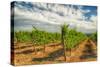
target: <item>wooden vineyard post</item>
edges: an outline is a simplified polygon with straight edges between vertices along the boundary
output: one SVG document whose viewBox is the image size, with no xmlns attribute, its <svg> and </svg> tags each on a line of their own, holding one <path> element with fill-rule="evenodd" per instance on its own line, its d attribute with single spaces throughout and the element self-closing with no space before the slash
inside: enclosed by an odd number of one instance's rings
<svg viewBox="0 0 100 67">
<path fill-rule="evenodd" d="M 44 43 L 44 54 L 45 52 L 46 47 Z"/>
<path fill-rule="evenodd" d="M 62 43 L 64 55 L 65 62 L 66 60 L 66 49 L 64 45 L 64 43 L 63 32 L 62 33 Z"/>
<path fill-rule="evenodd" d="M 64 24 L 61 28 L 61 39 L 63 48 L 64 54 L 64 58 L 66 62 L 66 49 L 65 42 L 64 38 L 66 37 L 67 25 Z"/>
<path fill-rule="evenodd" d="M 37 52 L 34 44 L 34 51 L 36 56 L 37 53 L 35 52 Z"/>
<path fill-rule="evenodd" d="M 38 41 L 34 39 L 38 39 L 37 38 L 38 29 L 34 26 L 32 24 L 32 29 L 33 27 L 31 35 L 32 39 L 33 47 L 34 45 L 34 50 L 35 54 L 37 54 L 37 50 L 35 46 L 39 43 L 36 42 Z M 35 32 L 35 33 L 34 34 L 34 32 Z"/>
<path fill-rule="evenodd" d="M 44 34 L 45 38 L 44 36 L 43 38 L 44 44 L 43 42 L 44 46 L 44 51 L 43 51 L 45 54 L 46 50 L 45 52 L 46 46 L 46 40 L 45 42 L 46 37 L 45 39 L 46 35 L 46 34 L 45 32 L 45 36 Z"/>
</svg>

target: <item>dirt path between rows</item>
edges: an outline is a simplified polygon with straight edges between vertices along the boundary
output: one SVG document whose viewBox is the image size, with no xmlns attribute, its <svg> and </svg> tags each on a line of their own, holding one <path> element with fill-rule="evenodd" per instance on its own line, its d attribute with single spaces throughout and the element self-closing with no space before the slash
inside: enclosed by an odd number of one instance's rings
<svg viewBox="0 0 100 67">
<path fill-rule="evenodd" d="M 82 61 L 88 61 L 87 58 L 88 60 L 89 56 L 91 57 L 96 57 L 97 53 L 96 54 L 97 47 L 95 43 L 91 40 L 90 39 L 86 39 L 86 40 L 80 43 L 76 48 L 71 50 L 71 55 L 70 62 L 75 62 L 79 61 L 77 62 Z M 91 59 L 89 60 L 91 61 L 96 59 L 93 58 Z M 85 57 L 86 57 L 86 58 L 85 59 Z"/>
<path fill-rule="evenodd" d="M 65 62 L 64 59 L 64 54 L 62 46 L 60 43 L 55 43 L 55 47 L 54 45 L 51 45 L 54 43 L 47 45 L 46 44 L 45 54 L 43 51 L 43 46 L 36 46 L 37 52 L 35 55 L 34 50 L 34 46 L 32 44 L 28 45 L 21 43 L 16 45 L 19 45 L 14 47 L 16 48 L 14 51 L 14 55 L 15 53 L 14 57 L 14 61 L 15 65 L 19 65 L 30 64 L 41 64 L 54 63 L 58 63 Z M 97 52 L 96 54 L 97 47 L 95 43 L 91 40 L 89 39 L 87 39 L 83 41 L 79 44 L 78 45 L 78 46 L 70 51 L 66 51 L 67 54 L 68 52 L 71 53 L 71 56 L 67 56 L 66 54 L 66 60 L 67 58 L 66 62 L 75 62 L 90 61 L 94 61 L 96 60 Z"/>
</svg>

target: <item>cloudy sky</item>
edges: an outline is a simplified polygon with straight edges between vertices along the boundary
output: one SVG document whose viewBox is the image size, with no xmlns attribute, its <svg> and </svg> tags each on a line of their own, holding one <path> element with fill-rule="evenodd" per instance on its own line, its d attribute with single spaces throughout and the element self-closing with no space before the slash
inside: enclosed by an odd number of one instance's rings
<svg viewBox="0 0 100 67">
<path fill-rule="evenodd" d="M 14 29 L 17 30 L 24 30 L 28 31 L 32 29 L 32 25 L 38 28 L 38 29 L 52 32 L 59 32 L 60 30 L 60 26 L 65 23 L 65 24 L 69 24 L 69 28 L 76 28 L 78 32 L 79 31 L 86 33 L 92 33 L 97 31 L 97 7 L 95 6 L 88 6 L 76 5 L 62 4 L 46 3 L 41 3 L 37 2 L 39 3 L 29 2 L 13 2 L 14 6 L 12 6 L 12 13 L 10 14 L 14 15 Z"/>
</svg>

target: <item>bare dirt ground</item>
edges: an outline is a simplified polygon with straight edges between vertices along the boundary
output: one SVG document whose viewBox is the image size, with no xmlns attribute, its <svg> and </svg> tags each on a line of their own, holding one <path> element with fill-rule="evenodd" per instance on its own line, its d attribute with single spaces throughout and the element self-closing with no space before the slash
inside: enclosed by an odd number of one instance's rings
<svg viewBox="0 0 100 67">
<path fill-rule="evenodd" d="M 96 44 L 91 40 L 87 39 L 83 41 L 79 44 L 75 48 L 71 49 L 71 51 L 66 50 L 66 61 L 64 61 L 64 54 L 62 46 L 60 43 L 53 43 L 46 45 L 45 53 L 44 50 L 43 46 L 37 46 L 35 47 L 36 51 L 36 54 L 34 51 L 34 46 L 30 43 L 31 44 L 19 43 L 15 44 L 14 47 L 13 47 L 11 52 L 14 52 L 14 59 L 13 57 L 14 61 L 14 65 L 20 65 L 35 64 L 48 64 L 55 63 L 70 62 L 77 62 L 92 61 L 96 61 L 97 59 L 97 48 Z"/>
</svg>

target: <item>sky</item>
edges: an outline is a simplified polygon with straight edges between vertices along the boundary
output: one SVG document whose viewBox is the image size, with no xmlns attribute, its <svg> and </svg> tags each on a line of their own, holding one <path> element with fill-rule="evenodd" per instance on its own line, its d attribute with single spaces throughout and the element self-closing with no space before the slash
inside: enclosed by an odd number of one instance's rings
<svg viewBox="0 0 100 67">
<path fill-rule="evenodd" d="M 32 2 L 31 2 L 30 2 L 17 1 L 13 2 L 14 6 L 11 5 L 12 8 L 11 13 L 11 15 L 14 17 L 12 18 L 14 21 L 14 28 L 16 31 L 23 30 L 27 31 L 32 30 L 32 25 L 36 27 L 41 30 L 44 30 L 50 32 L 60 32 L 61 25 L 64 24 L 68 24 L 69 26 L 69 28 L 75 28 L 77 31 L 85 33 L 93 33 L 97 31 L 97 7 L 95 6 L 91 6 L 77 5 L 65 4 L 49 3 Z"/>
</svg>

